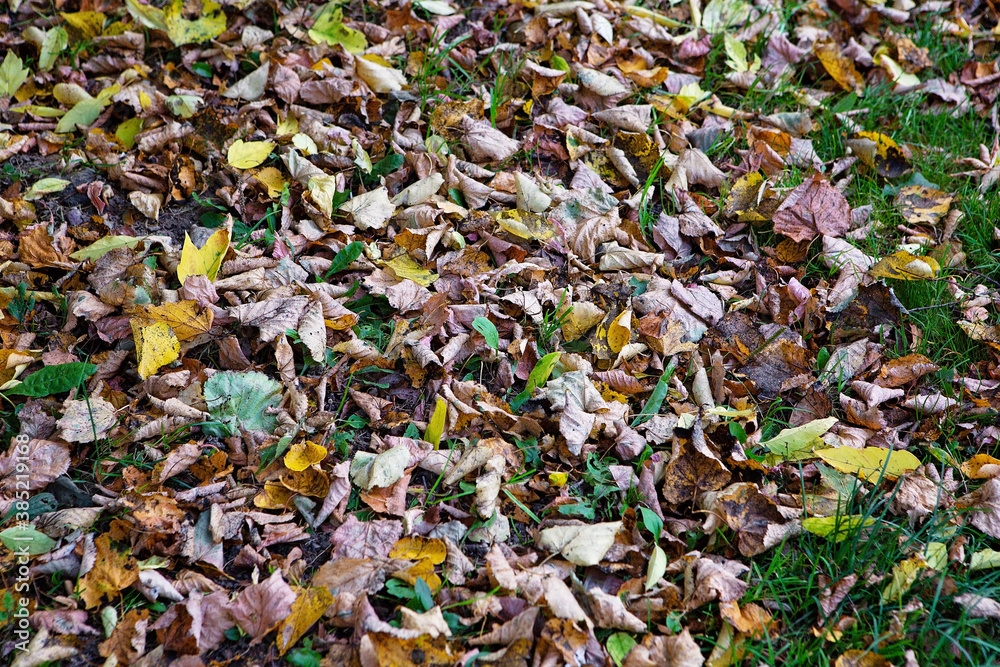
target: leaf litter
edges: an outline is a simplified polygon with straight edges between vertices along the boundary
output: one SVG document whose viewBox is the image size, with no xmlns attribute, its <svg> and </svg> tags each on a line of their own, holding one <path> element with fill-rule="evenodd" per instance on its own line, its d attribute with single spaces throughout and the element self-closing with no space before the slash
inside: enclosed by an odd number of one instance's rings
<svg viewBox="0 0 1000 667">
<path fill-rule="evenodd" d="M 931 147 L 894 140 L 895 125 L 859 123 L 870 97 L 922 91 L 928 113 L 978 117 L 995 135 L 952 163 L 986 195 L 998 183 L 997 12 L 988 2 L 808 3 L 791 14 L 772 3 L 716 0 L 649 7 L 611 1 L 264 4 L 252 1 L 64 3 L 52 17 L 31 1 L 10 0 L 0 81 L 0 241 L 3 430 L 22 437 L 0 456 L 1 629 L 11 637 L 18 544 L 29 553 L 33 639 L 11 664 L 258 665 L 733 665 L 759 644 L 781 647 L 788 603 L 759 591 L 766 560 L 810 542 L 868 544 L 887 525 L 911 535 L 884 571 L 818 571 L 820 618 L 811 629 L 842 665 L 891 665 L 939 595 L 970 619 L 1000 618 L 1000 602 L 955 580 L 996 569 L 1000 526 L 997 282 L 976 271 L 959 238 L 968 225 L 962 199 L 914 171 Z M 896 294 L 908 284 L 943 285 L 954 320 L 976 353 L 960 370 L 945 369 L 919 351 L 923 333 Z M 913 37 L 918 25 L 967 50 L 948 77 Z M 844 643 L 863 618 L 891 611 L 890 638 Z M 862 181 L 885 189 L 876 215 Z M 997 641 L 995 631 L 976 625 L 977 641 Z M 851 593 L 862 579 L 878 602 Z M 787 101 L 758 109 L 761 93 Z"/>
</svg>

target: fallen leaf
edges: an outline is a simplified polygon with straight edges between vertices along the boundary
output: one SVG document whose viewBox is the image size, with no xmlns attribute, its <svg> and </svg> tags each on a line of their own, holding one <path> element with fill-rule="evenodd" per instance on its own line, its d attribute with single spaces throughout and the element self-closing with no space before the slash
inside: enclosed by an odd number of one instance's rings
<svg viewBox="0 0 1000 667">
<path fill-rule="evenodd" d="M 186 233 L 180 261 L 177 268 L 177 277 L 182 286 L 188 276 L 199 275 L 207 276 L 211 280 L 215 280 L 230 243 L 228 230 L 220 229 L 213 233 L 201 248 L 197 248 Z"/>
<path fill-rule="evenodd" d="M 144 379 L 153 376 L 165 365 L 177 360 L 180 356 L 180 342 L 169 325 L 162 321 L 144 325 L 134 319 L 131 324 L 135 343 L 139 375 Z"/>
<path fill-rule="evenodd" d="M 839 471 L 858 475 L 864 481 L 878 481 L 882 479 L 895 479 L 906 472 L 913 470 L 920 466 L 920 461 L 908 451 L 893 451 L 876 447 L 866 447 L 862 449 L 841 448 L 820 450 L 814 453 Z"/>
</svg>

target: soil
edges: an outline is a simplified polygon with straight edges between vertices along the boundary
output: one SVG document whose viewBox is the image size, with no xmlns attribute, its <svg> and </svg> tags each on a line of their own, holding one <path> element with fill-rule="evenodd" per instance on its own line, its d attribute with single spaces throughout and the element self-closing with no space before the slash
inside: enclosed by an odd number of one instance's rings
<svg viewBox="0 0 1000 667">
<path fill-rule="evenodd" d="M 67 222 L 71 227 L 91 222 L 98 212 L 88 198 L 85 186 L 94 181 L 108 182 L 106 175 L 92 167 L 79 163 L 66 168 L 61 154 L 44 156 L 30 153 L 13 155 L 0 170 L 0 190 L 4 190 L 17 180 L 21 182 L 22 193 L 40 178 L 61 178 L 71 182 L 62 192 L 47 195 L 34 203 L 38 221 L 51 221 L 57 225 Z M 162 235 L 168 236 L 179 246 L 183 243 L 185 233 L 200 222 L 200 215 L 205 209 L 193 197 L 182 201 L 171 201 L 162 206 L 158 222 L 141 215 L 124 197 L 114 196 L 109 202 L 100 218 L 104 224 L 103 232 L 107 234 Z"/>
</svg>

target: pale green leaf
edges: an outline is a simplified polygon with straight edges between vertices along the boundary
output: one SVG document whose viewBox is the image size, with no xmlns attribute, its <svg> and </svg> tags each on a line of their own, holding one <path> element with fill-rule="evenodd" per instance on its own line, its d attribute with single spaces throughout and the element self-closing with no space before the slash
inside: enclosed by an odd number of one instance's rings
<svg viewBox="0 0 1000 667">
<path fill-rule="evenodd" d="M 30 73 L 28 69 L 23 67 L 23 63 L 19 57 L 10 49 L 0 66 L 0 96 L 13 96 L 24 82 Z"/>
<path fill-rule="evenodd" d="M 100 115 L 105 105 L 103 102 L 95 98 L 82 100 L 73 106 L 60 120 L 56 127 L 56 133 L 67 133 L 75 131 L 78 125 L 85 127 L 94 123 Z"/>
<path fill-rule="evenodd" d="M 172 95 L 165 98 L 164 102 L 171 113 L 182 118 L 189 118 L 193 116 L 204 102 L 202 97 L 195 95 Z"/>
<path fill-rule="evenodd" d="M 23 196 L 24 201 L 34 201 L 40 199 L 47 194 L 50 194 L 62 191 L 70 184 L 70 181 L 52 177 L 49 177 L 41 179 L 33 184 Z"/>
<path fill-rule="evenodd" d="M 666 572 L 668 562 L 668 558 L 662 548 L 655 544 L 647 568 L 647 574 L 645 584 L 645 590 L 649 591 L 655 588 L 659 580 L 663 577 Z"/>
<path fill-rule="evenodd" d="M 71 254 L 71 258 L 78 261 L 95 261 L 109 252 L 117 248 L 126 247 L 134 248 L 142 239 L 142 237 L 122 236 L 107 236 L 102 238 L 90 245 Z"/>
<path fill-rule="evenodd" d="M 367 47 L 367 41 L 363 32 L 343 25 L 343 14 L 340 7 L 331 2 L 321 10 L 308 34 L 315 43 L 325 43 L 332 46 L 341 45 L 348 51 L 352 53 L 362 53 Z"/>
<path fill-rule="evenodd" d="M 799 460 L 810 456 L 814 448 L 818 446 L 825 449 L 827 445 L 819 438 L 838 422 L 837 418 L 830 417 L 825 419 L 816 420 L 794 428 L 783 429 L 777 436 L 761 443 L 763 447 L 767 448 L 777 460 Z"/>
<path fill-rule="evenodd" d="M 67 30 L 61 26 L 52 29 L 47 32 L 41 48 L 41 52 L 39 58 L 39 71 L 45 71 L 51 69 L 59 55 L 68 46 L 69 40 Z"/>
<path fill-rule="evenodd" d="M 225 371 L 216 373 L 204 383 L 203 391 L 209 412 L 217 420 L 227 425 L 232 433 L 237 433 L 240 428 L 251 431 L 273 432 L 277 424 L 276 417 L 267 410 L 276 406 L 281 396 L 282 385 L 259 372 L 242 373 Z"/>
<path fill-rule="evenodd" d="M 14 526 L 0 532 L 0 541 L 9 549 L 16 552 L 25 549 L 29 555 L 34 556 L 47 553 L 57 544 L 53 539 L 31 526 Z"/>
</svg>

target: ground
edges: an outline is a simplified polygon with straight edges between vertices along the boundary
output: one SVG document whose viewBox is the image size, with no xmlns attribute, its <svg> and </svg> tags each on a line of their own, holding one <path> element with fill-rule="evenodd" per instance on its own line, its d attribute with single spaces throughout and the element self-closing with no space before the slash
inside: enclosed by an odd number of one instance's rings
<svg viewBox="0 0 1000 667">
<path fill-rule="evenodd" d="M 48 665 L 605 665 L 609 667 L 767 665 L 995 665 L 1000 651 L 1000 194 L 1000 15 L 990 1 L 647 2 L 414 0 L 368 3 L 177 0 L 9 0 L 0 31 L 0 428 L 6 444 L 0 462 L 0 661 L 20 667 Z"/>
</svg>

